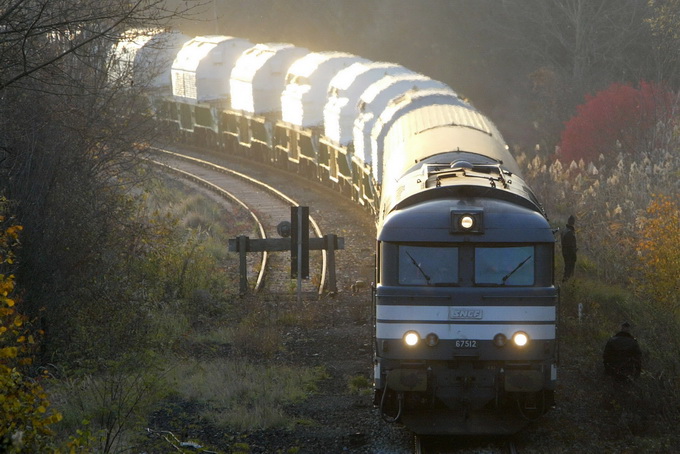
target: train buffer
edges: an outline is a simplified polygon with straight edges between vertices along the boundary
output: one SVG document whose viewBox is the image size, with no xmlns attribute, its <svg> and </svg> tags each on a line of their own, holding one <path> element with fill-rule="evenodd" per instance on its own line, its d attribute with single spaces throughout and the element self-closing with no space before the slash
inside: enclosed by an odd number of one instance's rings
<svg viewBox="0 0 680 454">
<path fill-rule="evenodd" d="M 240 262 L 240 291 L 242 295 L 248 292 L 246 256 L 248 252 L 291 252 L 291 278 L 298 278 L 298 294 L 301 288 L 300 279 L 309 279 L 309 250 L 325 250 L 328 279 L 324 289 L 330 293 L 337 293 L 337 285 L 335 269 L 335 251 L 344 249 L 344 238 L 333 234 L 328 234 L 321 238 L 309 238 L 309 211 L 308 207 L 291 207 L 291 222 L 285 221 L 278 225 L 277 230 L 282 238 L 253 239 L 242 235 L 229 240 L 229 252 L 239 252 Z"/>
</svg>

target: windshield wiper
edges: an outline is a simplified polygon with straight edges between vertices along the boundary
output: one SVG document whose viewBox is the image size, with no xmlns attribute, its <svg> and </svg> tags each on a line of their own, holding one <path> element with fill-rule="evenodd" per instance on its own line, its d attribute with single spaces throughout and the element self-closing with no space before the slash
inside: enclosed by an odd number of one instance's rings
<svg viewBox="0 0 680 454">
<path fill-rule="evenodd" d="M 511 271 L 502 278 L 502 284 L 504 285 L 508 279 L 526 263 L 532 256 L 530 254 L 528 257 L 521 262 Z"/>
<path fill-rule="evenodd" d="M 430 280 L 431 280 L 430 276 L 427 275 L 421 267 L 416 261 L 413 257 L 408 251 L 404 251 L 408 256 L 411 260 L 413 264 L 420 272 L 424 277 L 426 279 L 427 285 L 430 285 Z"/>
</svg>

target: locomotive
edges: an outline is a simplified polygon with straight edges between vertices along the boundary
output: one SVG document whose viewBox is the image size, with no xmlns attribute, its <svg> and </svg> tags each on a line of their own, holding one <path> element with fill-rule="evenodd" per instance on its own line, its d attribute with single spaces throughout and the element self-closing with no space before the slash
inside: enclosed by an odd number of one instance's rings
<svg viewBox="0 0 680 454">
<path fill-rule="evenodd" d="M 540 205 L 519 174 L 519 169 L 495 127 L 469 104 L 446 92 L 423 91 L 395 103 L 381 114 L 383 145 L 383 190 L 378 216 L 377 243 L 377 282 L 375 294 L 375 373 L 376 401 L 387 421 L 400 420 L 417 434 L 512 434 L 553 406 L 556 377 L 556 319 L 558 298 L 553 275 L 554 236 Z"/>
<path fill-rule="evenodd" d="M 314 52 L 285 43 L 259 43 L 227 36 L 188 37 L 178 32 L 156 31 L 123 34 L 115 49 L 119 74 L 129 74 L 133 84 L 152 67 L 161 69 L 153 81 L 151 103 L 158 120 L 173 126 L 185 141 L 258 160 L 293 171 L 336 189 L 374 214 L 377 228 L 375 284 L 373 288 L 374 403 L 386 421 L 400 421 L 417 434 L 511 434 L 544 413 L 554 404 L 558 351 L 557 335 L 558 293 L 554 281 L 554 235 L 539 201 L 521 177 L 520 170 L 495 125 L 450 87 L 394 63 L 374 62 L 347 53 Z M 166 35 L 168 46 L 156 45 Z M 145 47 L 154 41 L 153 52 Z"/>
</svg>

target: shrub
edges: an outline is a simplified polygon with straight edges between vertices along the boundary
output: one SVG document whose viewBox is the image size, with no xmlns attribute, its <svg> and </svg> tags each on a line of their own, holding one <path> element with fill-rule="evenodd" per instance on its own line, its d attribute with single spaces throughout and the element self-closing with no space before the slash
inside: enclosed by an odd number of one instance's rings
<svg viewBox="0 0 680 454">
<path fill-rule="evenodd" d="M 659 147 L 663 138 L 657 135 L 657 125 L 667 123 L 673 114 L 673 96 L 661 86 L 643 81 L 638 88 L 625 84 L 615 83 L 592 96 L 586 96 L 586 102 L 577 107 L 578 113 L 567 122 L 561 136 L 559 159 L 566 163 L 582 160 L 593 163 L 602 155 L 614 155 L 619 152 L 632 153 L 652 150 Z"/>
<path fill-rule="evenodd" d="M 69 433 L 76 432 L 99 452 L 105 453 L 129 450 L 134 441 L 133 433 L 142 433 L 147 417 L 159 400 L 166 396 L 167 386 L 164 377 L 155 366 L 158 361 L 150 355 L 143 356 L 132 355 L 115 362 L 109 361 L 100 372 L 63 380 L 51 390 L 64 412 L 65 417 L 59 428 L 62 432 Z M 87 427 L 86 431 L 78 428 L 83 424 Z"/>
</svg>

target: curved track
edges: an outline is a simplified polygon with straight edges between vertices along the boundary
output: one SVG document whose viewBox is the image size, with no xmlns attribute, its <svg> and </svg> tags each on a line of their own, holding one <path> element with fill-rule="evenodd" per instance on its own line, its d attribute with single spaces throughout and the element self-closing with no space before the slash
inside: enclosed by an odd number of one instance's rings
<svg viewBox="0 0 680 454">
<path fill-rule="evenodd" d="M 277 226 L 280 222 L 290 219 L 290 207 L 300 205 L 295 200 L 275 188 L 239 172 L 205 160 L 161 148 L 152 149 L 159 159 L 150 161 L 221 196 L 234 201 L 248 210 L 257 226 L 260 238 L 269 238 L 278 237 Z M 249 260 L 249 275 L 258 275 L 255 279 L 254 290 L 259 291 L 265 289 L 272 293 L 283 293 L 290 292 L 291 282 L 289 272 L 290 253 L 286 252 L 271 253 L 263 252 L 259 261 Z M 326 251 L 318 252 L 311 251 L 310 256 L 310 275 L 318 277 L 309 281 L 302 281 L 302 292 L 307 293 L 317 292 L 322 294 L 326 289 Z M 314 219 L 310 215 L 310 236 L 322 237 L 321 231 Z M 311 284 L 316 281 L 318 285 Z"/>
</svg>

